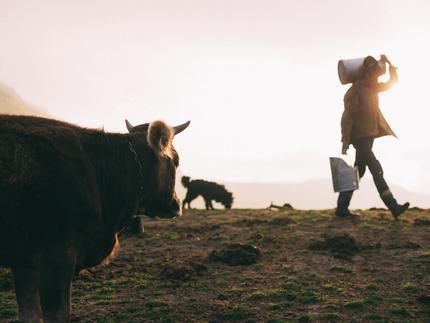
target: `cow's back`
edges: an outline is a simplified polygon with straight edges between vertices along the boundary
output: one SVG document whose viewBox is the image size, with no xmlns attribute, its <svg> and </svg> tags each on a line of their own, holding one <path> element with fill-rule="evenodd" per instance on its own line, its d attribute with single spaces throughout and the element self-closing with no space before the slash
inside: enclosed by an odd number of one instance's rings
<svg viewBox="0 0 430 323">
<path fill-rule="evenodd" d="M 73 228 L 73 204 L 80 193 L 84 195 L 88 185 L 79 185 L 80 177 L 87 179 L 88 164 L 83 153 L 77 127 L 58 121 L 32 117 L 8 116 L 0 116 L 0 227 L 2 231 L 0 235 L 0 264 L 7 265 L 11 262 L 28 261 L 28 256 L 47 244 L 52 244 L 65 238 Z"/>
</svg>

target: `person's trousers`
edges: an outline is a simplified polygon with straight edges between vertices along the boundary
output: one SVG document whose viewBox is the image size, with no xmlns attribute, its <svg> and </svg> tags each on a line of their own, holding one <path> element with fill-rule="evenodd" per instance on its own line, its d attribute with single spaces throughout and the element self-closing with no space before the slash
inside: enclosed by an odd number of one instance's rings
<svg viewBox="0 0 430 323">
<path fill-rule="evenodd" d="M 372 138 L 362 138 L 354 141 L 353 145 L 356 150 L 355 165 L 358 169 L 359 177 L 362 178 L 365 173 L 367 167 L 371 173 L 376 187 L 381 197 L 388 194 L 391 195 L 389 188 L 383 176 L 383 170 L 381 165 L 375 156 L 372 150 L 374 139 Z M 348 212 L 348 208 L 354 191 L 349 191 L 347 192 L 340 192 L 337 203 L 337 214 L 344 214 Z"/>
<path fill-rule="evenodd" d="M 376 187 L 381 197 L 389 188 L 383 176 L 383 170 L 381 165 L 375 156 L 372 150 L 373 146 L 374 138 L 361 138 L 363 139 L 358 139 L 353 142 L 353 145 L 356 150 L 355 166 L 358 168 L 359 176 L 361 179 L 365 173 L 367 167 L 371 173 Z"/>
</svg>

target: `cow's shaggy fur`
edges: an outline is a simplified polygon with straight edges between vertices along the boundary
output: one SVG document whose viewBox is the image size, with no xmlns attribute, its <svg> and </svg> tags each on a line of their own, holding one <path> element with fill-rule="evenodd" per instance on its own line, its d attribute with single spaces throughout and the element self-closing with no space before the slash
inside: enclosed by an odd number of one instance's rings
<svg viewBox="0 0 430 323">
<path fill-rule="evenodd" d="M 233 202 L 233 194 L 227 190 L 224 186 L 216 183 L 203 180 L 190 180 L 190 177 L 186 176 L 183 176 L 181 181 L 184 187 L 188 190 L 185 198 L 183 201 L 183 209 L 188 203 L 188 208 L 190 208 L 190 202 L 200 195 L 204 198 L 205 204 L 207 210 L 214 208 L 211 201 L 215 201 L 220 203 L 227 209 L 231 209 Z"/>
<path fill-rule="evenodd" d="M 146 215 L 170 218 L 180 215 L 180 203 L 174 190 L 176 170 L 179 158 L 172 144 L 173 136 L 189 124 L 173 128 L 160 121 L 133 127 L 128 123 L 129 134 L 106 133 L 99 130 L 82 128 L 71 124 L 55 120 L 32 117 L 0 115 L 0 266 L 11 267 L 14 277 L 20 322 L 70 322 L 70 295 L 72 276 L 81 270 L 110 260 L 115 254 L 119 246 L 117 235 L 131 220 L 139 207 L 144 209 Z"/>
</svg>

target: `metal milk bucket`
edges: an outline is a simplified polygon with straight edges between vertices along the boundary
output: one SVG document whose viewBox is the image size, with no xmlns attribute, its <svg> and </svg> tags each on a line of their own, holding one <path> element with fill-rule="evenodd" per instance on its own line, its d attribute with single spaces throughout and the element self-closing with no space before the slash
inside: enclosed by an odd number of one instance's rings
<svg viewBox="0 0 430 323">
<path fill-rule="evenodd" d="M 339 60 L 338 65 L 338 75 L 341 83 L 344 84 L 352 83 L 360 79 L 362 74 L 362 68 L 365 57 L 360 58 L 350 59 Z M 386 65 L 383 61 L 379 60 L 378 63 L 381 69 L 381 75 L 386 73 Z"/>
<path fill-rule="evenodd" d="M 330 162 L 332 177 L 333 187 L 335 192 L 353 191 L 359 188 L 359 180 L 358 171 L 357 167 L 349 166 L 343 159 L 335 157 L 330 157 Z"/>
</svg>

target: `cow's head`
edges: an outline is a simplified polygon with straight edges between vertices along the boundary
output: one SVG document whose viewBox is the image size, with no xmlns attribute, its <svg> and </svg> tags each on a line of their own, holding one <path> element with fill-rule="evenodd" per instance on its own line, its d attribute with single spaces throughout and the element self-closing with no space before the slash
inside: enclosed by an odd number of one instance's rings
<svg viewBox="0 0 430 323">
<path fill-rule="evenodd" d="M 175 187 L 176 169 L 179 164 L 179 157 L 173 146 L 173 137 L 187 128 L 190 123 L 189 121 L 173 128 L 162 121 L 156 121 L 136 126 L 132 126 L 126 119 L 126 125 L 128 130 L 133 137 L 136 143 L 136 151 L 142 168 L 143 184 L 143 198 L 141 202 L 140 207 L 144 209 L 144 214 L 153 217 L 171 218 L 181 215 L 181 210 L 180 203 L 175 191 Z"/>
</svg>

